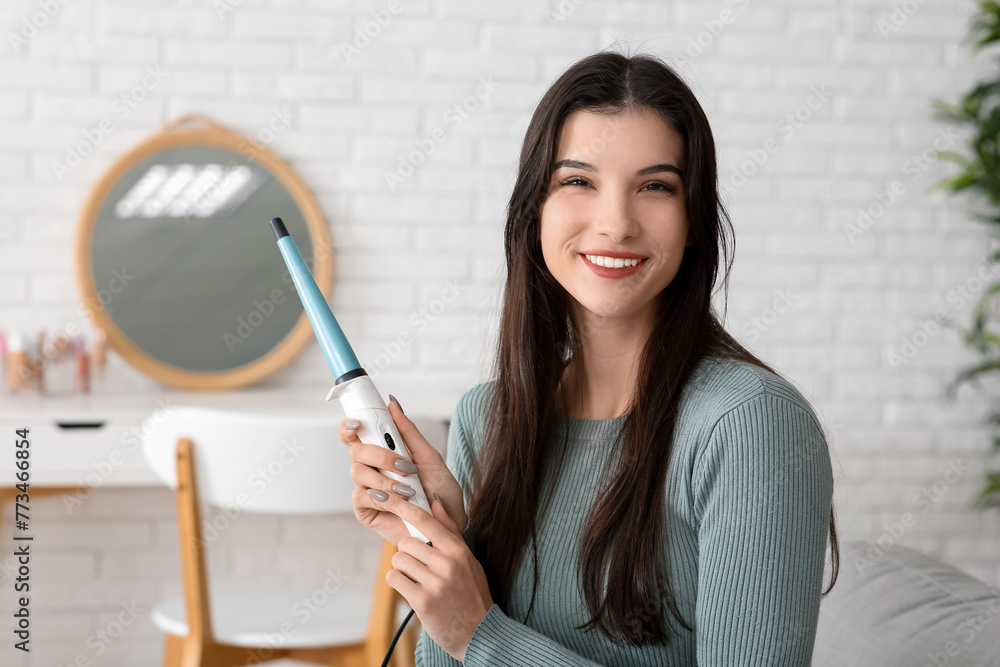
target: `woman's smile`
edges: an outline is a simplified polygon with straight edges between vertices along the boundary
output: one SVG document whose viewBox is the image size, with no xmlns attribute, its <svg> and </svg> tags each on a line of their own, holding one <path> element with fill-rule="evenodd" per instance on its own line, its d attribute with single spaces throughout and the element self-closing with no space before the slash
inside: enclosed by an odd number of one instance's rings
<svg viewBox="0 0 1000 667">
<path fill-rule="evenodd" d="M 628 259 L 620 257 L 616 258 L 607 256 L 586 254 L 581 253 L 579 256 L 593 273 L 603 278 L 618 279 L 633 275 L 642 269 L 647 262 L 647 258 L 638 259 L 636 258 Z"/>
</svg>

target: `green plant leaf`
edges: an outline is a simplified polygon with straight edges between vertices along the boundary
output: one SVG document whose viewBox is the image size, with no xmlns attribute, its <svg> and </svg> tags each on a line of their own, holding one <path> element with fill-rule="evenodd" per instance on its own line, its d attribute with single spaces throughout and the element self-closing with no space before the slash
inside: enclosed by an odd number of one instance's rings
<svg viewBox="0 0 1000 667">
<path fill-rule="evenodd" d="M 968 211 L 971 217 L 990 226 L 995 231 L 1000 231 L 1000 76 L 993 74 L 975 84 L 954 103 L 935 98 L 929 101 L 934 117 L 956 126 L 971 126 L 973 135 L 967 140 L 968 151 L 939 151 L 938 158 L 958 165 L 960 171 L 924 188 L 928 194 L 940 191 L 955 193 L 966 191 L 988 203 L 986 211 Z M 1000 291 L 1000 281 L 987 287 L 973 304 L 968 330 L 950 317 L 934 317 L 942 326 L 956 331 L 963 345 L 977 352 L 977 362 L 961 370 L 946 388 L 946 395 L 953 400 L 959 386 L 971 382 L 981 389 L 980 379 L 1000 374 L 1000 333 L 993 328 Z M 977 10 L 969 24 L 969 36 L 975 52 L 1000 40 L 1000 0 L 974 0 Z M 985 471 L 982 487 L 972 503 L 974 508 L 1000 507 L 1000 471 Z M 1000 453 L 1000 404 L 986 417 L 991 430 L 990 447 L 993 453 Z M 989 258 L 993 264 L 1000 262 L 1000 250 L 993 250 Z"/>
<path fill-rule="evenodd" d="M 957 163 L 964 167 L 970 172 L 975 171 L 979 164 L 974 161 L 967 155 L 953 151 L 947 150 L 942 151 L 938 151 L 937 156 L 941 159 Z"/>
<path fill-rule="evenodd" d="M 978 384 L 977 381 L 980 375 L 993 371 L 1000 371 L 1000 359 L 991 359 L 977 364 L 960 372 L 956 378 L 946 387 L 946 391 L 950 396 L 954 396 L 958 387 L 966 383 Z"/>
<path fill-rule="evenodd" d="M 934 119 L 959 125 L 973 124 L 976 119 L 975 115 L 969 115 L 962 104 L 953 104 L 937 98 L 931 100 L 932 116 Z"/>
<path fill-rule="evenodd" d="M 970 25 L 970 37 L 977 38 L 974 46 L 975 50 L 980 50 L 986 46 L 1000 39 L 1000 9 L 993 0 L 979 0 L 978 4 L 980 12 L 973 20 Z"/>
<path fill-rule="evenodd" d="M 949 190 L 953 192 L 959 192 L 977 184 L 979 179 L 976 175 L 968 172 L 964 172 L 957 175 L 945 178 L 938 182 L 927 187 L 924 192 L 931 193 L 943 190 Z"/>
<path fill-rule="evenodd" d="M 972 212 L 972 216 L 981 222 L 985 222 L 991 224 L 996 224 L 998 219 L 1000 216 L 994 215 L 983 214 L 978 212 Z"/>
<path fill-rule="evenodd" d="M 1000 292 L 1000 282 L 991 285 L 980 295 L 973 308 L 972 317 L 973 325 L 971 329 L 978 332 L 985 332 L 988 317 L 992 314 L 990 310 L 990 306 Z"/>
<path fill-rule="evenodd" d="M 1000 472 L 987 471 L 984 476 L 984 483 L 973 502 L 973 509 L 981 510 L 993 507 L 1000 506 Z"/>
</svg>

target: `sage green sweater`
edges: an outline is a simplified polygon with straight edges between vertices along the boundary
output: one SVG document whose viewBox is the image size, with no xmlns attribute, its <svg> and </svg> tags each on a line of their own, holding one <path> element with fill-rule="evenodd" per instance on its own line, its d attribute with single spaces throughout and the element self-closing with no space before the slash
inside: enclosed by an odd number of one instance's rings
<svg viewBox="0 0 1000 667">
<path fill-rule="evenodd" d="M 678 633 L 666 646 L 618 647 L 598 632 L 575 629 L 589 619 L 579 583 L 578 551 L 585 517 L 602 470 L 610 464 L 611 443 L 626 417 L 588 421 L 557 415 L 557 429 L 568 428 L 569 447 L 549 510 L 538 520 L 539 586 L 530 618 L 524 621 L 532 585 L 530 550 L 518 570 L 507 609 L 494 604 L 473 632 L 462 664 L 450 656 L 422 630 L 416 649 L 416 667 L 440 667 L 464 664 L 479 667 L 593 666 L 648 667 L 809 667 L 821 598 L 833 485 L 832 466 L 823 430 L 809 404 L 793 385 L 751 363 L 717 358 L 702 358 L 683 389 L 664 499 L 648 499 L 665 503 L 663 531 L 670 579 L 680 611 L 694 631 L 683 629 L 664 608 L 664 622 Z M 466 391 L 457 405 L 448 435 L 447 464 L 466 492 L 481 441 L 491 382 L 486 382 Z M 467 525 L 464 537 L 471 546 L 471 529 Z"/>
</svg>

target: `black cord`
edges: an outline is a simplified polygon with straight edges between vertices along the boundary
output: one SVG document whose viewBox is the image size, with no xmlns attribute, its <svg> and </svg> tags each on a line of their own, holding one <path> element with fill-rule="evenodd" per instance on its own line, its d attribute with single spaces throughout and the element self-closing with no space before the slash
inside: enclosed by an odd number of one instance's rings
<svg viewBox="0 0 1000 667">
<path fill-rule="evenodd" d="M 414 613 L 412 607 L 397 631 L 392 641 L 385 657 L 382 663 L 381 667 L 387 667 L 393 651 L 398 640 L 401 635 L 403 630 Z M 428 546 L 433 546 L 433 542 L 427 542 Z"/>
<path fill-rule="evenodd" d="M 396 644 L 403 631 L 403 630 L 414 613 L 414 609 L 411 609 L 397 631 L 392 641 L 385 657 L 382 663 L 381 667 L 388 667 L 389 662 L 393 651 Z"/>
</svg>

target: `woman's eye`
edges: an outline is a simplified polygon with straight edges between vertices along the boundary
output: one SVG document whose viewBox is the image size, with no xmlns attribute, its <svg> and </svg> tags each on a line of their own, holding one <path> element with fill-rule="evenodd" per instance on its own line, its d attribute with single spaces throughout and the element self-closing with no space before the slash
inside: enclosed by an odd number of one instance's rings
<svg viewBox="0 0 1000 667">
<path fill-rule="evenodd" d="M 672 185 L 659 181 L 647 184 L 644 189 L 653 187 L 653 189 L 668 192 L 675 192 L 676 190 Z M 589 185 L 584 179 L 577 177 L 572 177 L 560 182 L 560 185 L 564 185 L 585 186 Z"/>
<path fill-rule="evenodd" d="M 646 186 L 647 188 L 653 186 L 661 186 L 655 189 L 660 189 L 663 191 L 672 192 L 676 191 L 674 187 L 668 184 L 661 182 L 652 182 Z"/>
</svg>

